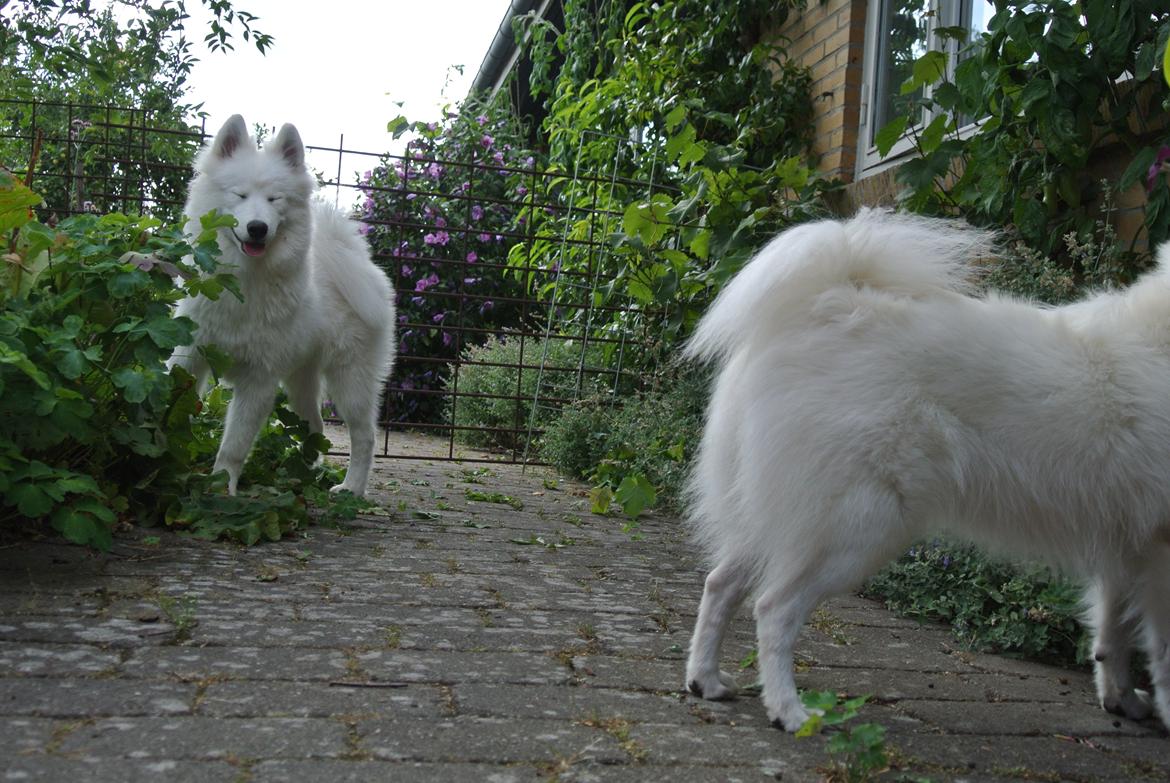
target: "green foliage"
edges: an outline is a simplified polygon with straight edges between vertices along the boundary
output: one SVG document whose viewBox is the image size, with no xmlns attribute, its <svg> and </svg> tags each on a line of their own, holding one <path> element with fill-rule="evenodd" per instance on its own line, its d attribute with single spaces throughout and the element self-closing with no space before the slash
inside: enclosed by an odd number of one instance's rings
<svg viewBox="0 0 1170 783">
<path fill-rule="evenodd" d="M 523 148 L 523 132 L 502 101 L 483 102 L 470 98 L 438 123 L 412 123 L 400 116 L 387 124 L 394 137 L 413 132 L 402 157 L 387 156 L 362 178 L 363 201 L 361 218 L 369 227 L 367 239 L 399 290 L 414 291 L 397 299 L 399 354 L 390 385 L 389 408 L 400 422 L 435 423 L 443 420 L 442 396 L 425 393 L 445 388 L 451 379 L 435 362 L 453 360 L 466 346 L 483 342 L 491 331 L 520 326 L 524 281 L 502 272 L 508 240 L 524 230 L 526 193 L 533 184 L 534 157 Z"/>
<path fill-rule="evenodd" d="M 604 513 L 615 500 L 628 516 L 635 517 L 643 509 L 659 503 L 668 510 L 679 511 L 688 462 L 698 447 L 708 392 L 708 374 L 699 372 L 666 376 L 660 380 L 660 387 L 612 404 L 603 398 L 588 398 L 567 407 L 548 426 L 541 440 L 540 455 L 564 474 L 589 478 L 594 484 L 593 501 L 595 512 Z"/>
<path fill-rule="evenodd" d="M 455 433 L 458 440 L 472 446 L 523 451 L 527 444 L 530 422 L 538 431 L 550 422 L 565 399 L 572 399 L 582 393 L 595 394 L 602 390 L 607 379 L 597 371 L 605 351 L 595 343 L 585 347 L 582 341 L 559 338 L 544 340 L 522 339 L 517 335 L 508 335 L 500 340 L 467 348 L 462 355 L 458 378 L 458 396 L 450 403 L 448 418 L 456 427 Z M 536 415 L 533 419 L 533 402 L 536 397 L 538 381 L 543 399 L 537 399 Z"/>
<path fill-rule="evenodd" d="M 50 171 L 59 174 L 34 183 L 51 210 L 105 212 L 150 200 L 155 216 L 177 221 L 192 159 L 199 143 L 198 128 L 189 125 L 189 116 L 198 108 L 187 101 L 188 79 L 195 60 L 187 33 L 187 0 L 90 2 L 86 0 L 12 0 L 0 4 L 0 83 L 6 100 L 0 107 L 0 164 L 14 170 Z M 211 28 L 205 38 L 212 49 L 230 49 L 235 34 L 264 52 L 271 44 L 271 37 L 253 27 L 256 17 L 224 0 L 200 0 L 212 14 Z M 183 129 L 186 133 L 151 133 L 148 128 Z M 113 154 L 112 149 L 134 148 L 135 155 Z M 85 183 L 101 181 L 102 185 L 83 192 Z"/>
<path fill-rule="evenodd" d="M 811 77 L 784 56 L 782 46 L 764 36 L 803 3 L 748 2 L 715 4 L 692 0 L 608 5 L 603 11 L 583 0 L 565 2 L 566 30 L 557 31 L 529 16 L 517 33 L 535 63 L 531 84 L 535 96 L 547 96 L 549 114 L 544 124 L 552 168 L 617 177 L 604 189 L 564 189 L 563 202 L 572 209 L 533 214 L 536 239 L 530 248 L 555 260 L 563 271 L 612 281 L 601 290 L 599 304 L 633 302 L 633 308 L 613 308 L 604 319 L 582 312 L 581 325 L 599 332 L 656 335 L 658 346 L 639 359 L 649 365 L 687 334 L 717 289 L 776 231 L 821 213 L 820 196 L 829 184 L 814 175 L 806 163 L 812 126 Z M 583 241 L 599 230 L 611 235 L 611 250 L 595 254 Z M 529 247 L 516 247 L 509 261 L 518 271 L 530 264 Z M 554 80 L 550 67 L 555 48 L 566 60 Z M 617 215 L 616 225 L 597 228 L 596 214 Z M 653 193 L 631 182 L 654 181 Z M 637 152 L 630 153 L 630 138 L 638 138 Z"/>
<path fill-rule="evenodd" d="M 929 97 L 913 102 L 912 114 L 924 107 L 934 114 L 928 126 L 910 131 L 920 154 L 900 166 L 897 179 L 906 187 L 900 197 L 907 209 L 928 213 L 961 213 L 979 225 L 1011 226 L 1028 247 L 1052 258 L 1080 284 L 1092 273 L 1067 251 L 1065 238 L 1072 234 L 1078 243 L 1103 241 L 1096 212 L 1100 201 L 1145 179 L 1165 133 L 1164 113 L 1170 104 L 1153 69 L 1170 33 L 1170 10 L 1154 0 L 1089 0 L 1085 2 L 998 0 L 988 31 L 961 55 L 950 80 L 938 80 L 947 56 L 934 51 L 920 57 L 902 90 L 903 94 L 934 85 Z M 1170 192 L 1164 171 L 1151 170 L 1145 221 L 1151 243 L 1158 243 L 1170 233 Z M 1092 173 L 1092 161 L 1109 146 L 1132 161 L 1117 180 L 1101 186 Z M 1128 252 L 1111 271 L 1110 282 L 1128 282 L 1142 266 L 1143 258 Z M 879 132 L 879 145 L 885 153 L 910 124 L 904 115 Z M 975 128 L 958 128 L 971 120 L 954 118 L 985 118 Z"/>
<path fill-rule="evenodd" d="M 865 590 L 903 614 L 924 620 L 939 620 L 949 624 L 957 639 L 974 649 L 1064 663 L 1079 663 L 1085 660 L 1088 639 L 1078 622 L 1080 590 L 1072 583 L 1053 575 L 1047 568 L 1030 565 L 1017 565 L 987 558 L 972 547 L 935 543 L 915 547 L 871 581 Z"/>
<path fill-rule="evenodd" d="M 206 476 L 215 453 L 226 394 L 218 389 L 204 402 L 197 398 L 194 379 L 179 367 L 168 373 L 164 363 L 175 347 L 191 343 L 193 322 L 171 316 L 171 305 L 184 294 L 236 295 L 235 279 L 215 272 L 215 229 L 229 218 L 205 217 L 203 233 L 190 243 L 178 229 L 165 227 L 153 218 L 134 218 L 119 214 L 76 216 L 52 228 L 31 220 L 27 212 L 28 194 L 9 177 L 0 179 L 0 213 L 17 225 L 10 234 L 0 302 L 0 528 L 14 528 L 45 521 L 69 541 L 106 549 L 119 522 L 164 523 L 206 537 L 228 536 L 247 543 L 274 538 L 309 521 L 304 496 L 331 477 L 311 465 L 327 442 L 285 411 L 260 440 L 244 477 L 264 481 L 266 488 L 247 490 L 237 498 L 222 497 L 224 476 Z M 207 352 L 212 364 L 222 366 L 219 354 Z"/>
<path fill-rule="evenodd" d="M 827 742 L 825 748 L 829 753 L 843 758 L 835 763 L 835 773 L 830 779 L 856 783 L 876 779 L 877 775 L 889 768 L 889 754 L 885 746 L 885 727 L 879 724 L 863 723 L 836 731 Z M 796 734 L 798 738 L 808 737 L 820 733 L 825 727 L 840 727 L 858 715 L 860 708 L 870 698 L 866 696 L 843 700 L 831 692 L 805 692 L 800 695 L 804 705 L 811 713 L 809 718 Z"/>
</svg>

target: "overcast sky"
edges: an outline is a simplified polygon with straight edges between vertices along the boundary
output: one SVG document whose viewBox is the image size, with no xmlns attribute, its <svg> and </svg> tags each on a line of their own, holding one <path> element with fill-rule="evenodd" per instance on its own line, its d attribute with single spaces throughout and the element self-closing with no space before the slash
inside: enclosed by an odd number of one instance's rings
<svg viewBox="0 0 1170 783">
<path fill-rule="evenodd" d="M 335 146 L 344 132 L 344 148 L 372 152 L 388 152 L 392 144 L 385 124 L 400 114 L 412 120 L 438 120 L 442 104 L 463 99 L 509 5 L 509 0 L 234 0 L 235 7 L 259 16 L 254 26 L 276 39 L 268 54 L 261 56 L 251 44 L 236 39 L 234 53 L 209 53 L 201 48 L 208 16 L 200 3 L 187 3 L 192 14 L 188 36 L 197 43 L 199 60 L 192 74 L 190 94 L 193 102 L 202 102 L 208 115 L 207 131 L 214 133 L 231 114 L 241 113 L 251 129 L 257 122 L 271 127 L 293 122 L 307 145 Z M 338 160 L 326 162 L 319 156 L 311 161 L 315 167 L 335 174 Z M 343 169 L 361 166 L 347 161 Z M 451 69 L 462 64 L 463 74 Z"/>
</svg>

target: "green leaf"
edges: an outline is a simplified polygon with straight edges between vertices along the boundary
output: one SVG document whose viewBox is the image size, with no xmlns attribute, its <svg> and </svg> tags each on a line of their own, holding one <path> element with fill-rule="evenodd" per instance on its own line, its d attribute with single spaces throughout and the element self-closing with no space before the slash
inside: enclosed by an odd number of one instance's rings
<svg viewBox="0 0 1170 783">
<path fill-rule="evenodd" d="M 131 403 L 135 404 L 143 402 L 147 395 L 147 379 L 143 372 L 133 367 L 121 367 L 112 374 L 111 379 L 115 386 L 122 389 L 126 400 Z"/>
<path fill-rule="evenodd" d="M 172 349 L 180 345 L 188 344 L 192 340 L 191 321 L 185 318 L 179 319 L 172 318 L 168 315 L 155 316 L 145 323 L 143 328 L 157 347 L 164 349 Z"/>
<path fill-rule="evenodd" d="M 387 131 L 392 134 L 392 139 L 399 139 L 410 127 L 410 123 L 406 117 L 400 115 L 391 120 L 387 124 Z"/>
<path fill-rule="evenodd" d="M 36 484 L 27 482 L 12 485 L 7 492 L 7 503 L 15 506 L 21 515 L 31 519 L 39 519 L 50 512 L 55 504 L 49 494 Z"/>
<path fill-rule="evenodd" d="M 893 147 L 905 134 L 909 120 L 908 116 L 903 115 L 895 118 L 878 131 L 874 138 L 874 142 L 880 156 L 885 157 Z"/>
<path fill-rule="evenodd" d="M 32 362 L 27 355 L 14 349 L 6 343 L 0 341 L 0 364 L 6 364 L 14 366 L 20 370 L 42 389 L 47 390 L 51 388 L 50 378 Z"/>
<path fill-rule="evenodd" d="M 945 52 L 938 50 L 929 50 L 914 61 L 911 76 L 900 86 L 900 95 L 910 94 L 921 88 L 929 86 L 942 79 L 946 72 L 948 58 Z"/>
<path fill-rule="evenodd" d="M 608 513 L 611 504 L 613 500 L 613 492 L 608 487 L 602 486 L 591 488 L 589 495 L 591 503 L 591 512 L 595 514 L 604 515 Z"/>
<path fill-rule="evenodd" d="M 658 498 L 655 490 L 646 477 L 640 474 L 630 474 L 623 479 L 614 493 L 614 498 L 621 506 L 625 515 L 635 519 L 644 509 L 653 505 Z"/>
</svg>

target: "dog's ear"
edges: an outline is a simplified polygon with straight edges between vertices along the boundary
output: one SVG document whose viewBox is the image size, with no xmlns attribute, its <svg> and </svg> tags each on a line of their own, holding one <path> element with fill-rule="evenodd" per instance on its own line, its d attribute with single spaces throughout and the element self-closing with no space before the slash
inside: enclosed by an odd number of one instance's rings
<svg viewBox="0 0 1170 783">
<path fill-rule="evenodd" d="M 303 170 L 305 163 L 304 147 L 300 135 L 294 126 L 286 123 L 282 126 L 273 143 L 284 161 L 295 171 Z"/>
<path fill-rule="evenodd" d="M 249 140 L 249 136 L 245 122 L 241 115 L 237 114 L 230 117 L 214 138 L 212 145 L 213 156 L 218 159 L 229 159 L 237 152 L 239 148 Z"/>
</svg>

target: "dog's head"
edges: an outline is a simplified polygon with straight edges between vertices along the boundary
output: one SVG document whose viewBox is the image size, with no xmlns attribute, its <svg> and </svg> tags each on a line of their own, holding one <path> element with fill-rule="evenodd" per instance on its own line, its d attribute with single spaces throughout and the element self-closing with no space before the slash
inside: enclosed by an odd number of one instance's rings
<svg viewBox="0 0 1170 783">
<path fill-rule="evenodd" d="M 304 147 L 296 127 L 286 123 L 273 139 L 260 150 L 249 135 L 243 117 L 235 114 L 228 120 L 201 154 L 196 165 L 197 175 L 192 188 L 192 219 L 212 209 L 236 217 L 237 223 L 233 229 L 224 229 L 244 254 L 254 258 L 263 257 L 279 236 L 281 226 L 293 212 L 305 206 L 313 188 L 313 181 L 306 169 Z"/>
</svg>

